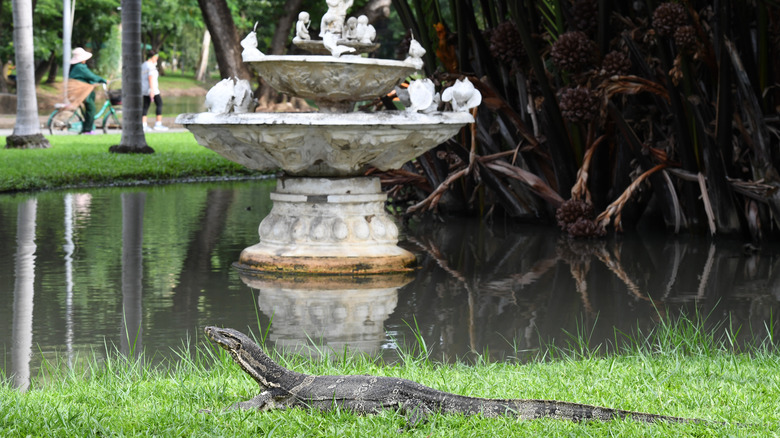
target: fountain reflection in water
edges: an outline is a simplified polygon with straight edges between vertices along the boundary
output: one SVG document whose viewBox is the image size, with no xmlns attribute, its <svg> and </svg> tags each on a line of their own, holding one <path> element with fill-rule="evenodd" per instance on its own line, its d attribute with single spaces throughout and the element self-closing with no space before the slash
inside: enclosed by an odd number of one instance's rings
<svg viewBox="0 0 780 438">
<path fill-rule="evenodd" d="M 380 353 L 380 346 L 385 339 L 385 322 L 397 306 L 399 288 L 413 279 L 407 274 L 374 276 L 359 282 L 347 278 L 333 277 L 315 282 L 302 282 L 263 279 L 244 274 L 241 280 L 257 291 L 259 311 L 272 318 L 273 330 L 268 336 L 277 348 L 314 356 L 342 352 L 346 349 L 375 356 Z"/>
</svg>

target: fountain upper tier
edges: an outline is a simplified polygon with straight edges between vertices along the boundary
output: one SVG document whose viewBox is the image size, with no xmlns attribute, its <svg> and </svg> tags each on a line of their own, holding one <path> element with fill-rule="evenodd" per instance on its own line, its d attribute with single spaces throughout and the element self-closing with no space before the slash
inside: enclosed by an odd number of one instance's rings
<svg viewBox="0 0 780 438">
<path fill-rule="evenodd" d="M 332 56 L 312 55 L 297 56 L 293 55 L 268 55 L 245 60 L 269 85 L 278 91 L 299 97 L 314 100 L 321 112 L 344 112 L 349 110 L 354 102 L 374 99 L 388 93 L 405 78 L 415 72 L 415 66 L 405 61 L 379 59 L 345 55 L 338 58 Z"/>
</svg>

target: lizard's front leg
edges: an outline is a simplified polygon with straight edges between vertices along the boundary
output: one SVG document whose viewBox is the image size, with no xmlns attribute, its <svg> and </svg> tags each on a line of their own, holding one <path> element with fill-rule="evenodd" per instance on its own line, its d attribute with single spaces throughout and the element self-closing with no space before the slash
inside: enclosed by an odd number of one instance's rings
<svg viewBox="0 0 780 438">
<path fill-rule="evenodd" d="M 407 420 L 406 429 L 410 429 L 414 428 L 422 422 L 425 422 L 427 419 L 433 412 L 429 406 L 422 401 L 412 398 L 403 401 L 401 405 L 401 410 L 403 414 L 405 414 Z"/>
<path fill-rule="evenodd" d="M 261 411 L 285 407 L 284 400 L 292 395 L 288 392 L 280 388 L 271 388 L 262 392 L 253 398 L 246 401 L 234 403 L 228 410 L 233 410 L 242 409 L 246 410 L 255 409 Z"/>
</svg>

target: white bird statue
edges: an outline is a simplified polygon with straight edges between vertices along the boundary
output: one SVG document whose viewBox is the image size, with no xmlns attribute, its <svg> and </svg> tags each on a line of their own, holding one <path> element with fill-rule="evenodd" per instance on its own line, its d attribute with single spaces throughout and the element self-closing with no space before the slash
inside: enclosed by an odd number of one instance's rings
<svg viewBox="0 0 780 438">
<path fill-rule="evenodd" d="M 418 42 L 412 37 L 410 44 L 408 55 L 410 55 L 404 61 L 411 64 L 418 70 L 422 68 L 424 64 L 422 57 L 425 55 L 426 51 L 419 42 Z"/>
<path fill-rule="evenodd" d="M 423 79 L 415 80 L 411 82 L 408 88 L 409 98 L 411 104 L 406 111 L 415 112 L 419 111 L 423 112 L 427 112 L 434 103 L 435 89 L 435 84 L 429 79 L 425 78 Z"/>
<path fill-rule="evenodd" d="M 256 33 L 256 28 L 258 23 L 256 21 L 253 31 L 248 34 L 239 44 L 245 49 L 242 52 L 242 60 L 245 62 L 249 61 L 256 60 L 264 56 L 264 55 L 261 51 L 257 49 L 258 43 Z"/>
<path fill-rule="evenodd" d="M 444 90 L 441 97 L 444 102 L 451 102 L 453 111 L 466 111 L 477 106 L 481 103 L 481 94 L 468 79 L 464 79 L 460 80 L 457 80 L 454 85 Z"/>
<path fill-rule="evenodd" d="M 235 83 L 233 78 L 226 78 L 214 85 L 208 92 L 205 99 L 206 105 L 208 112 L 220 114 L 230 112 L 234 104 L 234 85 Z"/>
<path fill-rule="evenodd" d="M 236 77 L 224 79 L 219 82 L 210 89 L 206 96 L 206 105 L 208 112 L 220 114 L 233 113 L 242 113 L 253 112 L 256 106 L 256 101 L 253 96 L 251 85 L 248 80 L 240 80 Z"/>
<path fill-rule="evenodd" d="M 237 113 L 243 113 L 254 112 L 256 105 L 256 101 L 253 95 L 251 86 L 249 81 L 245 79 L 241 79 L 236 82 L 233 88 L 233 94 L 234 98 L 233 103 L 232 112 Z"/>
</svg>

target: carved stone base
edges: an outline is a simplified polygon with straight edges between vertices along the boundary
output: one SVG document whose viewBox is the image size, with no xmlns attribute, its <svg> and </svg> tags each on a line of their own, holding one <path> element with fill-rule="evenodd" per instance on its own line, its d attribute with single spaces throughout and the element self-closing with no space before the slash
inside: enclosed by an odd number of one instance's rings
<svg viewBox="0 0 780 438">
<path fill-rule="evenodd" d="M 246 270 L 290 274 L 297 273 L 354 275 L 413 271 L 417 259 L 413 254 L 397 246 L 398 229 L 392 217 L 385 212 L 386 195 L 381 191 L 379 179 L 375 177 L 331 178 L 310 178 L 296 177 L 278 179 L 276 191 L 270 195 L 274 205 L 270 213 L 259 225 L 260 242 L 243 250 L 236 267 Z"/>
</svg>

